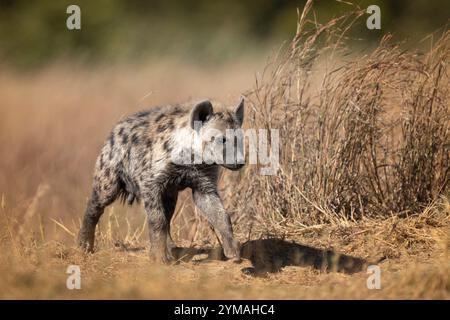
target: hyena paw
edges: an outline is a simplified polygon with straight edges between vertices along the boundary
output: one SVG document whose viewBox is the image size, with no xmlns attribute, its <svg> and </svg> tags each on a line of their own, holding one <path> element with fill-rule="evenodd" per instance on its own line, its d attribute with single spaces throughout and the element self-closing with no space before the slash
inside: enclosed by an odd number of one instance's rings
<svg viewBox="0 0 450 320">
<path fill-rule="evenodd" d="M 227 246 L 223 246 L 224 252 L 224 256 L 225 254 L 226 258 L 231 259 L 236 262 L 239 262 L 240 260 L 240 245 L 238 241 L 237 240 L 233 240 L 232 242 L 232 246 L 231 247 Z"/>
<path fill-rule="evenodd" d="M 83 251 L 88 253 L 92 253 L 94 250 L 94 248 L 93 241 L 92 241 L 81 235 L 81 236 L 78 237 L 78 247 Z"/>
</svg>

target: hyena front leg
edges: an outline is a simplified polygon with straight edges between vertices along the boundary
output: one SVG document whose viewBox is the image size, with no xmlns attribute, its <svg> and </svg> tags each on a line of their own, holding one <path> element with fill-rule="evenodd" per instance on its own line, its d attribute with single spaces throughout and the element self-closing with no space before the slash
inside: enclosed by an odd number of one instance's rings
<svg viewBox="0 0 450 320">
<path fill-rule="evenodd" d="M 204 192 L 194 189 L 193 194 L 194 201 L 196 205 L 202 212 L 208 221 L 213 227 L 223 247 L 224 253 L 227 258 L 233 258 L 240 259 L 240 249 L 239 242 L 234 238 L 233 233 L 232 226 L 229 215 L 226 213 L 221 200 L 217 192 Z"/>
<path fill-rule="evenodd" d="M 164 209 L 164 211 L 168 225 L 167 228 L 167 238 L 166 242 L 167 252 L 169 260 L 173 260 L 174 256 L 172 255 L 172 251 L 176 246 L 171 236 L 170 227 L 171 220 L 173 216 L 176 206 L 178 195 L 178 191 L 168 191 L 164 193 L 163 201 Z"/>
</svg>

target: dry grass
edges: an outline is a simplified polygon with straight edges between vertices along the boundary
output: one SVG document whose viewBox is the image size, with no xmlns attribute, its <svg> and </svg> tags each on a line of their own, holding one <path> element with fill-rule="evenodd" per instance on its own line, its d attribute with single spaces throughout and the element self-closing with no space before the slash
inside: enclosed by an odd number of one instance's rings
<svg viewBox="0 0 450 320">
<path fill-rule="evenodd" d="M 13 234 L 2 237 L 1 274 L 0 283 L 3 288 L 0 298 L 51 298 L 78 299 L 82 298 L 171 299 L 241 299 L 246 298 L 265 299 L 357 299 L 371 298 L 376 299 L 450 299 L 450 270 L 449 257 L 450 241 L 448 229 L 450 213 L 449 201 L 443 200 L 418 215 L 405 218 L 393 217 L 384 221 L 378 220 L 366 220 L 339 226 L 327 225 L 320 229 L 314 229 L 299 235 L 290 235 L 289 240 L 306 244 L 315 251 L 330 249 L 342 256 L 347 254 L 364 258 L 369 262 L 377 260 L 382 271 L 381 290 L 369 290 L 366 286 L 367 275 L 364 269 L 355 273 L 337 269 L 332 265 L 315 265 L 310 259 L 316 260 L 324 251 L 318 252 L 297 265 L 290 256 L 291 250 L 277 251 L 278 261 L 274 261 L 271 249 L 263 246 L 255 246 L 249 256 L 244 252 L 245 260 L 240 264 L 220 260 L 220 250 L 211 250 L 206 254 L 197 254 L 192 258 L 186 251 L 179 256 L 186 256 L 176 265 L 164 267 L 150 265 L 147 254 L 145 236 L 130 242 L 115 243 L 115 232 L 111 232 L 104 220 L 99 233 L 99 249 L 94 255 L 85 255 L 67 241 L 63 242 L 46 239 L 32 238 L 25 239 Z M 82 290 L 67 290 L 66 285 L 66 268 L 72 264 L 79 265 L 82 271 Z M 254 277 L 242 271 L 253 266 L 264 267 L 266 272 Z M 2 226 L 10 226 L 10 222 L 5 222 L 7 208 L 2 208 Z M 188 247 L 189 243 L 178 240 L 178 244 Z M 258 266 L 258 258 L 263 258 L 263 265 Z M 282 265 L 282 269 L 273 268 L 276 264 Z M 281 246 L 273 249 L 281 250 Z"/>
<path fill-rule="evenodd" d="M 268 64 L 254 86 L 252 76 L 261 64 L 244 61 L 214 71 L 195 68 L 171 61 L 151 63 L 144 68 L 122 67 L 89 70 L 60 63 L 34 74 L 18 74 L 10 70 L 0 74 L 0 249 L 0 298 L 252 298 L 297 299 L 332 298 L 450 299 L 450 205 L 449 201 L 450 111 L 449 77 L 450 33 L 444 32 L 426 54 L 403 51 L 387 36 L 373 52 L 346 56 L 345 32 L 360 12 L 311 28 L 309 1 L 304 13 L 299 15 L 299 30 L 291 45 L 283 48 Z M 82 254 L 74 245 L 89 188 L 94 159 L 111 126 L 123 115 L 147 106 L 206 97 L 234 103 L 246 87 L 248 91 L 247 126 L 280 129 L 280 172 L 275 176 L 260 176 L 252 165 L 241 172 L 224 174 L 221 180 L 222 192 L 243 245 L 244 261 L 240 264 L 222 260 L 214 235 L 193 207 L 186 194 L 181 198 L 173 224 L 173 235 L 178 245 L 179 264 L 165 267 L 150 265 L 146 252 L 147 242 L 145 218 L 141 208 L 115 205 L 107 209 L 98 228 L 97 251 L 94 255 Z M 367 290 L 365 266 L 376 262 L 382 269 L 382 290 Z M 82 273 L 82 290 L 67 290 L 65 269 L 72 264 L 80 265 Z"/>
<path fill-rule="evenodd" d="M 289 222 L 296 224 L 295 228 L 345 221 L 356 221 L 364 217 L 386 218 L 395 215 L 404 217 L 419 212 L 442 194 L 448 195 L 450 191 L 450 85 L 448 62 L 450 58 L 450 31 L 441 32 L 428 52 L 420 54 L 410 50 L 404 50 L 387 35 L 381 41 L 377 48 L 362 54 L 355 53 L 345 46 L 345 34 L 362 12 L 357 11 L 331 21 L 325 25 L 316 25 L 309 31 L 304 30 L 310 24 L 307 6 L 298 23 L 298 33 L 290 46 L 285 47 L 257 80 L 256 87 L 249 95 L 252 107 L 248 115 L 252 125 L 261 128 L 279 128 L 281 139 L 280 171 L 277 177 L 257 175 L 259 168 L 250 166 L 240 179 L 249 183 L 240 184 L 239 194 L 243 194 L 244 201 L 237 200 L 237 210 L 272 225 Z"/>
</svg>

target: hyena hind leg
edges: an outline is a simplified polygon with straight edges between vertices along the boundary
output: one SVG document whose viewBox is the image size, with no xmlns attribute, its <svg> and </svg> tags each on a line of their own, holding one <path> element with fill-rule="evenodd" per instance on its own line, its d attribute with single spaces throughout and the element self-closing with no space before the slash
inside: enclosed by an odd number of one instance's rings
<svg viewBox="0 0 450 320">
<path fill-rule="evenodd" d="M 79 232 L 78 239 L 78 243 L 79 247 L 85 251 L 89 252 L 93 252 L 94 247 L 95 235 L 95 230 L 100 218 L 104 212 L 105 207 L 112 203 L 117 197 L 119 193 L 119 188 L 116 184 L 114 186 L 103 191 L 99 191 L 101 188 L 94 187 L 91 197 L 88 201 L 81 228 Z"/>
</svg>

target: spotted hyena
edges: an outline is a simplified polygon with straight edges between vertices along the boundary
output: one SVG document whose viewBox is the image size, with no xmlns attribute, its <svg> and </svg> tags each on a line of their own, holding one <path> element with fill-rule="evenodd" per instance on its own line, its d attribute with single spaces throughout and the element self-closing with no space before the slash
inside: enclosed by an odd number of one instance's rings
<svg viewBox="0 0 450 320">
<path fill-rule="evenodd" d="M 217 189 L 218 174 L 220 166 L 233 170 L 238 170 L 244 165 L 235 159 L 222 164 L 218 161 L 206 161 L 180 162 L 175 160 L 181 151 L 191 150 L 192 158 L 199 149 L 186 147 L 194 145 L 204 146 L 205 141 L 210 140 L 210 131 L 215 132 L 213 140 L 218 144 L 226 144 L 225 132 L 229 129 L 238 129 L 242 126 L 244 111 L 244 99 L 232 110 L 218 106 L 213 107 L 210 101 L 181 106 L 158 107 L 131 115 L 118 123 L 114 128 L 104 145 L 96 162 L 93 183 L 92 193 L 88 202 L 78 239 L 80 247 L 91 252 L 94 246 L 95 228 L 106 207 L 119 197 L 130 205 L 136 200 L 141 200 L 148 216 L 148 221 L 150 244 L 150 257 L 157 262 L 166 263 L 172 259 L 171 249 L 174 245 L 170 235 L 170 221 L 176 205 L 178 193 L 185 188 L 191 188 L 194 202 L 214 229 L 223 246 L 225 257 L 239 259 L 239 243 L 233 236 L 232 226 L 229 217 L 224 208 Z"/>
</svg>

